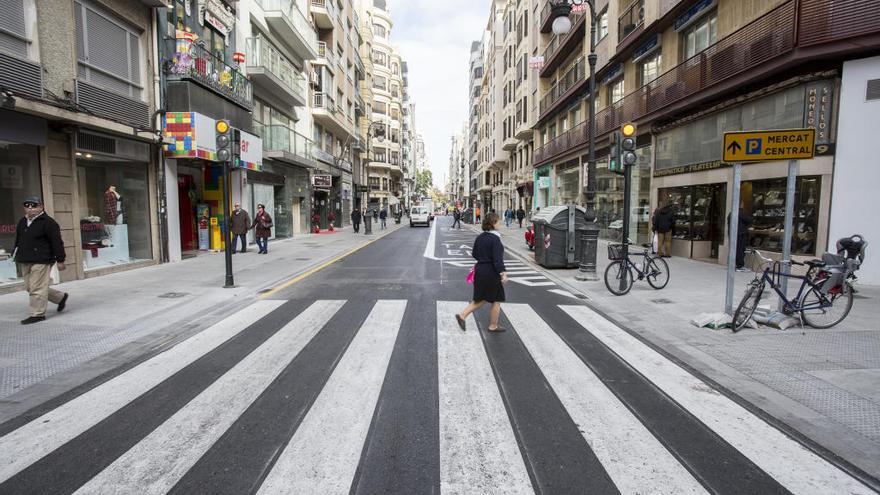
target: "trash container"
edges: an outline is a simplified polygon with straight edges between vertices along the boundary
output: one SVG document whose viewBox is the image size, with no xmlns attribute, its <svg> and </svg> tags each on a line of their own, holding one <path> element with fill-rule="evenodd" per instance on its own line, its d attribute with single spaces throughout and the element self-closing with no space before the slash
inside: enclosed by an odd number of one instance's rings
<svg viewBox="0 0 880 495">
<path fill-rule="evenodd" d="M 535 243 L 535 259 L 538 264 L 547 268 L 570 268 L 577 267 L 582 258 L 580 238 L 584 230 L 586 230 L 585 209 L 574 205 L 552 206 L 544 208 L 531 218 L 534 225 Z"/>
</svg>

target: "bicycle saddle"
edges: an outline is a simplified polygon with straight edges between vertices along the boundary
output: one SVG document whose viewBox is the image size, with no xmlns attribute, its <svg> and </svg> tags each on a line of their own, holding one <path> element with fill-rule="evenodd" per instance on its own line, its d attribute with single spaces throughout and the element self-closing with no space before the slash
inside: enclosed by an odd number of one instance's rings
<svg viewBox="0 0 880 495">
<path fill-rule="evenodd" d="M 653 247 L 652 243 L 643 243 L 641 246 L 644 248 L 651 249 Z"/>
<path fill-rule="evenodd" d="M 816 259 L 812 259 L 814 260 L 808 260 L 803 263 L 812 268 L 824 267 L 826 264 L 826 262 L 822 260 Z"/>
</svg>

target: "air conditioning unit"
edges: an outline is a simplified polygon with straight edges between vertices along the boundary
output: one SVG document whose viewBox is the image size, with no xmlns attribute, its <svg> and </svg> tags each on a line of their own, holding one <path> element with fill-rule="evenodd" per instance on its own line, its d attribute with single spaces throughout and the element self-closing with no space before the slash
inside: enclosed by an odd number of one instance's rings
<svg viewBox="0 0 880 495">
<path fill-rule="evenodd" d="M 312 70 L 309 74 L 309 82 L 315 89 L 319 88 L 319 79 L 318 74 L 316 70 Z"/>
</svg>

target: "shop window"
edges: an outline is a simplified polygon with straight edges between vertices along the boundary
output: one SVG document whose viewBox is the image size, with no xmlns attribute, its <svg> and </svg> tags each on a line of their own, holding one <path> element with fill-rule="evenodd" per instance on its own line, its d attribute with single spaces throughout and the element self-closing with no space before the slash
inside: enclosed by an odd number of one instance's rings
<svg viewBox="0 0 880 495">
<path fill-rule="evenodd" d="M 141 99 L 140 33 L 93 6 L 76 1 L 75 5 L 76 41 L 78 68 L 78 78 L 131 98 Z"/>
<path fill-rule="evenodd" d="M 715 43 L 717 39 L 717 12 L 713 12 L 697 21 L 682 32 L 683 59 L 687 60 Z"/>
<path fill-rule="evenodd" d="M 79 198 L 78 213 L 82 242 L 83 262 L 85 270 L 152 259 L 148 176 L 146 163 L 100 159 L 96 158 L 77 158 L 77 177 Z"/>
<path fill-rule="evenodd" d="M 719 246 L 724 242 L 726 197 L 726 184 L 706 184 L 662 189 L 658 190 L 658 204 L 668 205 L 674 210 L 675 220 L 673 231 L 673 238 L 679 241 L 688 241 L 682 248 L 688 257 L 712 259 L 717 259 L 719 255 Z"/>
<path fill-rule="evenodd" d="M 760 250 L 782 252 L 784 227 L 786 192 L 786 178 L 767 180 L 744 182 L 741 189 L 741 196 L 747 212 L 752 215 L 753 222 L 749 229 L 749 245 Z M 792 253 L 798 255 L 817 255 L 816 247 L 819 211 L 819 199 L 821 188 L 821 177 L 817 176 L 797 177 L 796 184 L 794 206 L 794 230 L 792 234 Z"/>
<path fill-rule="evenodd" d="M 579 167 L 576 165 L 571 165 L 567 168 L 561 169 L 557 172 L 557 179 L 556 183 L 557 191 L 557 204 L 563 205 L 568 204 L 577 204 L 579 199 Z"/>
<path fill-rule="evenodd" d="M 15 264 L 11 257 L 14 249 L 15 235 L 18 222 L 24 215 L 23 204 L 25 197 L 33 195 L 43 196 L 41 185 L 39 163 L 39 149 L 36 145 L 16 144 L 0 141 L 0 285 L 17 281 L 18 277 Z"/>
</svg>

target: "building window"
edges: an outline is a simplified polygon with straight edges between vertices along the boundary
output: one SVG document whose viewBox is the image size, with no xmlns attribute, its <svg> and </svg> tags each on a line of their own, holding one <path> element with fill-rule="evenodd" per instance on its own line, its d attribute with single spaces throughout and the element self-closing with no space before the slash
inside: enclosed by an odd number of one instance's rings
<svg viewBox="0 0 880 495">
<path fill-rule="evenodd" d="M 717 36 L 717 12 L 713 12 L 697 21 L 682 32 L 683 59 L 688 59 L 715 43 Z"/>
<path fill-rule="evenodd" d="M 608 88 L 609 92 L 609 99 L 611 104 L 615 104 L 624 98 L 624 78 L 622 77 L 616 81 L 610 84 Z"/>
<path fill-rule="evenodd" d="M 372 79 L 372 87 L 375 89 L 380 89 L 387 92 L 387 81 L 385 77 L 381 76 L 374 75 Z"/>
<path fill-rule="evenodd" d="M 78 78 L 131 98 L 141 99 L 140 33 L 90 5 L 75 2 L 76 43 L 78 66 Z"/>
<path fill-rule="evenodd" d="M 396 75 L 399 73 L 399 67 L 397 63 L 392 63 L 391 65 L 393 74 Z"/>
<path fill-rule="evenodd" d="M 387 66 L 387 56 L 384 52 L 378 51 L 372 51 L 372 59 L 373 63 L 382 66 Z"/>
<path fill-rule="evenodd" d="M 658 77 L 661 73 L 661 67 L 662 63 L 661 58 L 661 54 L 658 50 L 658 52 L 639 62 L 639 78 L 640 76 L 639 85 L 641 86 L 646 85 Z"/>
<path fill-rule="evenodd" d="M 11 53 L 23 57 L 27 57 L 29 44 L 27 34 L 27 24 L 23 0 L 7 0 L 2 2 L 3 9 L 6 10 L 0 16 L 0 51 Z"/>
<path fill-rule="evenodd" d="M 387 103 L 380 101 L 375 101 L 373 105 L 373 112 L 385 115 L 387 115 Z"/>
<path fill-rule="evenodd" d="M 597 23 L 595 35 L 595 44 L 598 44 L 608 33 L 608 10 L 607 8 L 599 14 L 597 19 Z"/>
<path fill-rule="evenodd" d="M 373 29 L 374 35 L 381 38 L 385 38 L 386 36 L 386 31 L 385 27 L 378 24 L 373 24 Z"/>
</svg>

